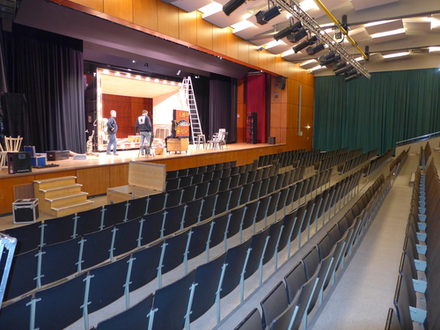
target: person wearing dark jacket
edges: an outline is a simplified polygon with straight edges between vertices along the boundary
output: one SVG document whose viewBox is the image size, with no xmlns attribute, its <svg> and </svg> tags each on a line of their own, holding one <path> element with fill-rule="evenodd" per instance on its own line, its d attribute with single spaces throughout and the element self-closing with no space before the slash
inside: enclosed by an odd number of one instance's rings
<svg viewBox="0 0 440 330">
<path fill-rule="evenodd" d="M 136 133 L 139 133 L 141 136 L 141 141 L 139 154 L 143 155 L 147 154 L 146 155 L 150 154 L 151 136 L 152 128 L 151 121 L 148 115 L 148 111 L 147 110 L 143 110 L 141 115 L 137 118 L 136 125 Z"/>
<path fill-rule="evenodd" d="M 111 154 L 112 145 L 113 147 L 113 151 L 114 155 L 117 155 L 117 144 L 116 135 L 118 128 L 118 126 L 115 117 L 116 119 L 116 113 L 115 109 L 110 111 L 110 116 L 111 116 L 108 120 L 107 124 L 108 138 L 107 150 L 107 154 Z"/>
</svg>

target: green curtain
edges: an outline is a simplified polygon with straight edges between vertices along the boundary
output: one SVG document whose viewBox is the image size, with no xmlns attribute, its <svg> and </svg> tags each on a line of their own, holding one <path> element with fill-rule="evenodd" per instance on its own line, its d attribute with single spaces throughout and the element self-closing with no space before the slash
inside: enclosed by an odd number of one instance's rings
<svg viewBox="0 0 440 330">
<path fill-rule="evenodd" d="M 377 73 L 373 73 L 370 80 L 363 77 L 349 82 L 344 82 L 344 77 L 338 76 L 315 77 L 314 148 L 318 150 L 332 150 L 342 148 L 356 149 L 361 148 L 365 151 L 376 149 L 382 152 L 394 147 L 396 142 L 402 140 L 434 132 L 440 131 L 440 69 L 425 69 L 421 70 L 397 71 Z"/>
</svg>

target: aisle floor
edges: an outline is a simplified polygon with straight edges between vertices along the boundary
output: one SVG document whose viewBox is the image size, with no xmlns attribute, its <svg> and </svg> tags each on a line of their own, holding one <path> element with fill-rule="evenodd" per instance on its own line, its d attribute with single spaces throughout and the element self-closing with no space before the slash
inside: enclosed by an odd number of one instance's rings
<svg viewBox="0 0 440 330">
<path fill-rule="evenodd" d="M 417 168 L 418 156 L 413 154 L 409 156 L 407 161 L 401 171 L 372 224 L 330 298 L 312 328 L 316 330 L 325 329 L 352 330 L 383 329 L 385 325 L 388 309 L 393 306 L 393 299 L 404 238 L 405 230 L 410 207 L 412 188 L 409 184 L 411 175 Z"/>
</svg>

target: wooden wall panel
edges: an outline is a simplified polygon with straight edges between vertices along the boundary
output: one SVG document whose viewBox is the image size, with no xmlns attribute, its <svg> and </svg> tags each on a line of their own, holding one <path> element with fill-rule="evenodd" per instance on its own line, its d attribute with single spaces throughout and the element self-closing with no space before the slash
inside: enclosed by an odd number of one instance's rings
<svg viewBox="0 0 440 330">
<path fill-rule="evenodd" d="M 197 12 L 186 12 L 182 10 L 179 10 L 179 39 L 193 44 L 197 44 Z"/>
<path fill-rule="evenodd" d="M 99 167 L 87 168 L 83 169 L 79 169 L 75 172 L 77 172 L 77 182 L 83 184 L 83 191 L 88 192 L 90 196 L 93 196 L 102 194 L 106 194 L 107 189 L 110 183 L 109 172 L 109 166 L 101 166 Z"/>
<path fill-rule="evenodd" d="M 224 29 L 217 27 L 214 26 L 212 31 L 213 39 L 213 49 L 214 51 L 222 54 L 226 54 L 227 52 L 228 37 L 229 31 L 228 29 Z"/>
<path fill-rule="evenodd" d="M 128 184 L 128 169 L 129 165 L 127 164 L 123 164 L 119 165 L 114 165 L 109 167 L 109 187 L 114 187 L 126 185 Z"/>
<path fill-rule="evenodd" d="M 133 0 L 104 0 L 104 12 L 107 14 L 132 22 L 133 20 Z"/>
<path fill-rule="evenodd" d="M 243 40 L 239 39 L 238 42 L 238 59 L 243 62 L 248 63 L 249 59 L 249 46 L 247 42 Z"/>
<path fill-rule="evenodd" d="M 237 142 L 246 142 L 247 137 L 246 136 L 247 111 L 247 108 L 245 102 L 245 81 L 240 79 L 237 83 Z"/>
<path fill-rule="evenodd" d="M 133 21 L 134 23 L 153 30 L 158 30 L 158 19 L 157 0 L 133 0 Z"/>
<path fill-rule="evenodd" d="M 104 0 L 76 0 L 73 2 L 75 2 L 86 7 L 99 11 L 103 12 L 104 10 Z"/>
<path fill-rule="evenodd" d="M 157 6 L 158 28 L 158 32 L 162 33 L 169 36 L 177 38 L 179 37 L 179 9 L 176 7 L 161 1 L 157 1 Z"/>
<path fill-rule="evenodd" d="M 232 29 L 228 28 L 227 28 L 229 31 L 227 35 L 228 35 L 227 44 L 227 54 L 228 56 L 233 58 L 236 59 L 238 58 L 238 44 L 239 38 L 237 37 L 232 33 Z"/>
<path fill-rule="evenodd" d="M 197 45 L 201 47 L 203 47 L 207 49 L 212 50 L 213 46 L 213 25 L 203 19 L 201 13 L 197 13 Z"/>
</svg>

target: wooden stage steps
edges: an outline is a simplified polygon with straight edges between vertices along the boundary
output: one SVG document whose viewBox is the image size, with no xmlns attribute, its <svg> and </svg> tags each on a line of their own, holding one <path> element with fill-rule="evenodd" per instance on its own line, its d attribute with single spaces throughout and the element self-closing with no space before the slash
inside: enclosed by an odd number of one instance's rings
<svg viewBox="0 0 440 330">
<path fill-rule="evenodd" d="M 35 197 L 39 199 L 39 206 L 41 211 L 54 216 L 59 217 L 91 209 L 94 205 L 93 201 L 87 199 L 89 193 L 81 191 L 82 184 L 76 183 L 76 176 L 67 176 L 63 177 L 41 180 L 34 180 L 34 191 Z"/>
</svg>

